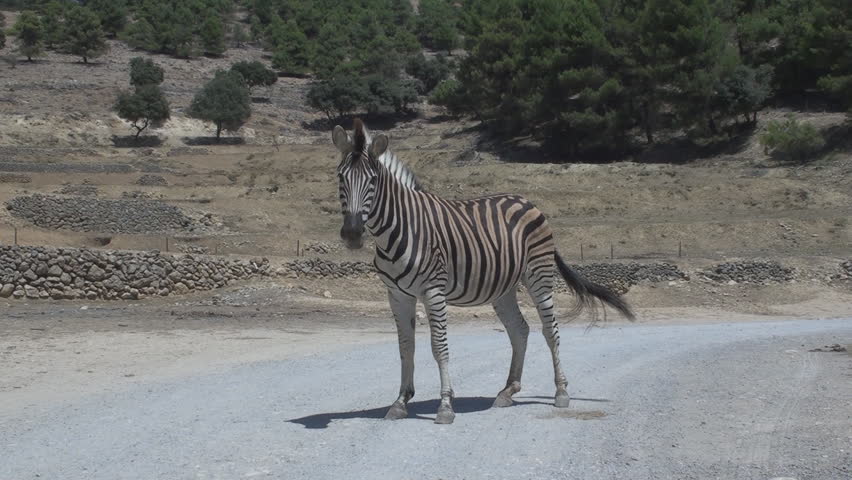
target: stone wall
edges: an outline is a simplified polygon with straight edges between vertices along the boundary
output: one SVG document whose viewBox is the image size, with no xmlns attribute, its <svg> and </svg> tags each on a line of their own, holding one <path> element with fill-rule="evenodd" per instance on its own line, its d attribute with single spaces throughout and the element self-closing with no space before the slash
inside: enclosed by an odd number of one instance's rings
<svg viewBox="0 0 852 480">
<path fill-rule="evenodd" d="M 160 233 L 191 230 L 194 225 L 193 220 L 185 215 L 178 207 L 154 200 L 132 199 L 110 200 L 80 197 L 60 197 L 37 194 L 16 197 L 7 202 L 7 210 L 14 216 L 28 221 L 42 228 L 59 229 L 88 232 L 135 234 Z"/>
<path fill-rule="evenodd" d="M 732 284 L 737 283 L 764 284 L 788 282 L 795 279 L 795 273 L 793 269 L 785 267 L 774 261 L 740 261 L 738 262 L 728 262 L 719 264 L 702 272 L 707 278 L 715 282 Z"/>
<path fill-rule="evenodd" d="M 40 247 L 0 246 L 0 298 L 54 299 L 127 300 L 186 293 L 222 287 L 234 281 L 270 275 L 271 269 L 267 259 L 243 261 L 214 257 L 164 255 L 158 252 L 132 252 L 78 249 L 59 249 Z"/>
</svg>

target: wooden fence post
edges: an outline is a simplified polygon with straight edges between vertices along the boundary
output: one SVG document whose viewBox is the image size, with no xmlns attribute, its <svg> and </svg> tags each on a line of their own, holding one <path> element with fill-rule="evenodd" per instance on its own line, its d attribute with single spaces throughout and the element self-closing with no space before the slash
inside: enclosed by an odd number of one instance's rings
<svg viewBox="0 0 852 480">
<path fill-rule="evenodd" d="M 614 259 L 614 247 L 612 242 L 610 242 L 610 247 L 611 253 L 610 258 L 611 260 Z"/>
<path fill-rule="evenodd" d="M 580 253 L 581 261 L 585 260 L 584 259 L 584 257 L 583 246 L 581 242 L 580 247 Z"/>
<path fill-rule="evenodd" d="M 682 256 L 682 240 L 679 241 L 678 253 L 678 257 L 681 258 Z"/>
<path fill-rule="evenodd" d="M 18 231 L 17 227 L 13 227 L 14 229 L 14 245 L 17 246 L 18 244 Z"/>
</svg>

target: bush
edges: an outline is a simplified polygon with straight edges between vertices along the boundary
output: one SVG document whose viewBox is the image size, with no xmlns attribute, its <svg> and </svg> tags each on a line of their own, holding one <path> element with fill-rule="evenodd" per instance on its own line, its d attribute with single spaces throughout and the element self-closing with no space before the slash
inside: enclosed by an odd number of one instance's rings
<svg viewBox="0 0 852 480">
<path fill-rule="evenodd" d="M 457 113 L 461 110 L 457 104 L 461 90 L 461 84 L 456 80 L 451 78 L 443 81 L 436 86 L 429 95 L 429 103 L 447 108 L 451 113 Z"/>
<path fill-rule="evenodd" d="M 205 53 L 214 56 L 218 56 L 224 53 L 226 49 L 225 44 L 224 26 L 218 16 L 209 16 L 202 25 L 200 33 L 201 44 Z"/>
<path fill-rule="evenodd" d="M 419 94 L 425 95 L 432 91 L 438 84 L 448 77 L 451 69 L 451 65 L 444 56 L 440 55 L 432 59 L 428 59 L 421 53 L 411 56 L 406 66 L 406 72 L 417 80 L 416 89 Z"/>
<path fill-rule="evenodd" d="M 231 70 L 240 73 L 245 80 L 250 90 L 258 86 L 270 86 L 276 83 L 278 79 L 277 74 L 272 70 L 268 68 L 260 61 L 242 61 L 232 65 Z"/>
<path fill-rule="evenodd" d="M 237 130 L 247 121 L 251 114 L 250 93 L 245 80 L 238 72 L 230 71 L 218 71 L 213 79 L 206 84 L 201 91 L 196 94 L 187 112 L 190 117 L 212 122 L 217 126 L 216 136 L 218 141 L 223 130 Z"/>
<path fill-rule="evenodd" d="M 792 160 L 803 161 L 820 150 L 825 144 L 825 140 L 817 128 L 808 122 L 799 122 L 790 115 L 785 121 L 770 121 L 767 126 L 766 131 L 760 135 L 759 140 L 764 147 L 766 151 Z"/>
<path fill-rule="evenodd" d="M 164 72 L 162 68 L 149 59 L 145 59 L 141 57 L 136 57 L 130 60 L 130 83 L 135 86 L 150 85 L 158 85 L 162 83 L 164 79 Z"/>
</svg>

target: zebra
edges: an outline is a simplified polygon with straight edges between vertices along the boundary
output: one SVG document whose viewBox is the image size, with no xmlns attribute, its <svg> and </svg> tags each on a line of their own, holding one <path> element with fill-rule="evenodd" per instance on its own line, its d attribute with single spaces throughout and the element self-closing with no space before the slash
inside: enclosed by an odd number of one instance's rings
<svg viewBox="0 0 852 480">
<path fill-rule="evenodd" d="M 412 172 L 388 148 L 388 137 L 380 133 L 373 138 L 360 119 L 356 119 L 351 136 L 339 125 L 333 129 L 332 140 L 342 156 L 337 172 L 343 219 L 340 235 L 347 248 L 356 249 L 363 247 L 366 230 L 375 240 L 374 266 L 387 288 L 389 302 L 396 324 L 401 362 L 401 382 L 398 396 L 387 412 L 385 419 L 402 419 L 408 416 L 407 405 L 415 393 L 413 381 L 415 342 L 416 302 L 421 300 L 427 312 L 433 357 L 438 364 L 441 384 L 440 403 L 434 423 L 449 424 L 456 418 L 451 404 L 454 396 L 448 369 L 447 321 L 448 305 L 473 306 L 491 303 L 507 333 L 512 347 L 512 356 L 506 385 L 496 396 L 493 407 L 512 406 L 512 396 L 520 390 L 529 327 L 520 310 L 516 296 L 520 282 L 524 285 L 535 304 L 543 326 L 543 333 L 551 352 L 556 390 L 554 401 L 555 407 L 568 407 L 570 398 L 560 362 L 558 325 L 554 314 L 553 290 L 556 270 L 563 277 L 577 299 L 576 312 L 586 307 L 594 309 L 595 301 L 602 301 L 633 321 L 634 316 L 626 302 L 605 288 L 589 281 L 570 268 L 556 250 L 552 232 L 542 212 L 521 195 L 501 194 L 466 200 L 449 200 L 425 191 Z"/>
</svg>

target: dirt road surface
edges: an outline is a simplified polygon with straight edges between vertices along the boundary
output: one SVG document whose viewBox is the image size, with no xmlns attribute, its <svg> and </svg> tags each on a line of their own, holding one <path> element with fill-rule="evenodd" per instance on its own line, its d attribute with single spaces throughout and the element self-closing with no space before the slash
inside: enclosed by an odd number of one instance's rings
<svg viewBox="0 0 852 480">
<path fill-rule="evenodd" d="M 826 345 L 852 343 L 852 318 L 701 325 L 616 325 L 585 332 L 582 327 L 563 328 L 562 359 L 567 369 L 573 401 L 568 410 L 552 407 L 552 372 L 545 343 L 536 331 L 531 338 L 522 390 L 514 407 L 490 409 L 508 368 L 510 352 L 505 334 L 485 324 L 451 327 L 451 371 L 457 396 L 455 425 L 433 425 L 439 378 L 422 328 L 418 340 L 416 380 L 417 395 L 410 406 L 411 419 L 392 422 L 381 419 L 397 388 L 399 358 L 391 331 L 332 333 L 333 342 L 315 341 L 278 358 L 261 353 L 274 342 L 296 346 L 294 339 L 257 329 L 237 336 L 221 332 L 223 338 L 255 339 L 266 347 L 243 349 L 243 362 L 226 364 L 210 357 L 182 370 L 176 365 L 133 378 L 127 385 L 76 394 L 46 395 L 39 401 L 2 391 L 8 402 L 0 410 L 0 479 L 196 479 L 274 478 L 300 479 L 623 478 L 850 479 L 852 468 L 852 356 L 844 352 L 811 352 Z"/>
</svg>

